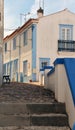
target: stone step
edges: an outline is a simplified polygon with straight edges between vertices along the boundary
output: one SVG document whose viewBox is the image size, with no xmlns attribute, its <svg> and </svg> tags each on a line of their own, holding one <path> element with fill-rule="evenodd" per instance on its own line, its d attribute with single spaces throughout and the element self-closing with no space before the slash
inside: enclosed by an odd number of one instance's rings
<svg viewBox="0 0 75 130">
<path fill-rule="evenodd" d="M 49 115 L 45 114 L 47 115 L 44 114 L 42 115 L 31 115 L 30 120 L 31 125 L 36 126 L 69 126 L 68 121 L 68 117 L 66 115 L 62 114 L 47 114 Z"/>
<path fill-rule="evenodd" d="M 17 115 L 0 115 L 0 127 L 14 126 L 30 126 L 30 117 L 25 115 L 19 115 L 21 116 Z"/>
<path fill-rule="evenodd" d="M 8 85 L 6 85 L 0 88 L 0 130 L 70 130 L 68 126 L 69 126 L 68 122 L 68 118 L 66 114 L 65 105 L 64 103 L 58 103 L 55 99 L 54 93 L 52 91 L 44 89 L 44 88 L 38 86 L 34 86 L 29 84 L 19 84 L 11 83 Z"/>
<path fill-rule="evenodd" d="M 29 103 L 31 104 L 19 103 L 0 103 L 0 114 L 6 114 L 10 115 L 17 114 L 33 114 L 33 113 L 37 114 L 41 114 L 45 113 L 43 114 L 50 113 L 62 113 L 62 114 L 66 113 L 65 106 L 65 104 L 63 103 L 58 103 L 44 104 L 45 103 L 40 104 L 34 103 L 35 104 Z"/>
<path fill-rule="evenodd" d="M 48 113 L 60 113 L 65 114 L 66 112 L 65 108 L 65 104 L 63 103 L 56 103 L 46 104 L 42 103 L 44 104 L 27 104 L 26 107 L 27 105 L 27 110 L 29 110 L 29 114 L 30 113 L 34 114 L 32 113 L 40 114 L 42 114 L 45 113 L 43 114 Z"/>
<path fill-rule="evenodd" d="M 12 127 L 0 127 L 0 130 L 70 130 L 70 128 L 68 127 L 50 127 L 48 126 L 49 127 L 45 126 L 39 126 L 41 127 L 36 126 L 32 126 L 28 127 L 20 126 L 19 127 L 15 126 L 10 126 Z"/>
<path fill-rule="evenodd" d="M 0 127 L 13 126 L 68 126 L 69 124 L 68 123 L 68 119 L 66 115 L 64 114 L 45 114 L 37 115 L 35 114 L 31 115 L 26 115 L 22 114 L 20 115 L 0 115 Z"/>
</svg>

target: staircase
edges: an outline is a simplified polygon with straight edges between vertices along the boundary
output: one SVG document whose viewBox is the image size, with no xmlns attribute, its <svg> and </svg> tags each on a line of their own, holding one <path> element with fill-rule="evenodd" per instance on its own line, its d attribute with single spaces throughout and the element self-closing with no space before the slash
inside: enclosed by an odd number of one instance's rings
<svg viewBox="0 0 75 130">
<path fill-rule="evenodd" d="M 13 84 L 5 85 L 0 88 L 0 130 L 70 130 L 68 121 L 68 117 L 66 113 L 65 106 L 65 104 L 63 103 L 59 103 L 55 100 L 54 95 L 50 90 L 43 89 L 42 87 L 32 85 L 28 84 L 20 84 L 20 85 L 15 83 L 13 87 Z M 28 97 L 27 99 L 27 94 L 29 94 Z"/>
</svg>

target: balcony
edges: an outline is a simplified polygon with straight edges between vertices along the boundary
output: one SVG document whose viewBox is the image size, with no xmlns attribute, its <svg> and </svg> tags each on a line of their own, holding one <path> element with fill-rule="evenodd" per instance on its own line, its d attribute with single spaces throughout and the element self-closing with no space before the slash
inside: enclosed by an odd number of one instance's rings
<svg viewBox="0 0 75 130">
<path fill-rule="evenodd" d="M 62 51 L 75 52 L 75 41 L 69 40 L 58 40 L 58 51 Z"/>
</svg>

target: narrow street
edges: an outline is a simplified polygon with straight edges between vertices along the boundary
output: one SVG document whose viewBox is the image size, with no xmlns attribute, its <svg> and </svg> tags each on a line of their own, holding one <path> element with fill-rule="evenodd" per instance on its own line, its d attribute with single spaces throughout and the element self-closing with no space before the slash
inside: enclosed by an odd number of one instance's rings
<svg viewBox="0 0 75 130">
<path fill-rule="evenodd" d="M 30 84 L 24 83 L 18 83 L 14 82 L 16 83 L 4 84 L 0 87 L 0 102 L 14 102 L 21 103 L 19 102 L 30 103 L 35 103 L 33 102 L 38 103 L 48 103 L 55 102 L 54 95 L 52 91 L 44 89 L 44 87 L 39 85 Z"/>
<path fill-rule="evenodd" d="M 65 105 L 64 103 L 59 103 L 55 100 L 54 93 L 51 91 L 46 89 L 45 90 L 43 86 L 31 84 L 23 83 L 18 83 L 14 82 L 16 83 L 4 84 L 0 87 L 0 130 L 70 130 L 68 120 L 68 118 L 66 114 Z"/>
</svg>

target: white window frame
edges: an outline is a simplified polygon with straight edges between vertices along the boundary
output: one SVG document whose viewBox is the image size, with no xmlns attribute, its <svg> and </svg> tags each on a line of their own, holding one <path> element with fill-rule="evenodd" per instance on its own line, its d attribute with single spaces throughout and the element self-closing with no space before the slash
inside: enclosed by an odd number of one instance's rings
<svg viewBox="0 0 75 130">
<path fill-rule="evenodd" d="M 71 29 L 72 28 L 66 28 L 62 27 L 61 32 L 61 40 L 72 40 Z M 64 29 L 64 33 L 63 31 Z M 68 31 L 69 29 L 69 33 Z"/>
</svg>

